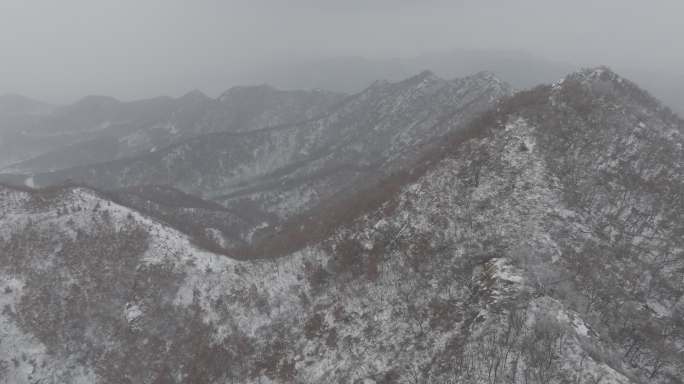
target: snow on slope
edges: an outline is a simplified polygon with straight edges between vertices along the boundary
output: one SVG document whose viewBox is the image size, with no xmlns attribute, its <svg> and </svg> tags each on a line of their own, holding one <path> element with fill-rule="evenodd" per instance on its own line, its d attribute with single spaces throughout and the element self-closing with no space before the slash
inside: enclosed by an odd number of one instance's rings
<svg viewBox="0 0 684 384">
<path fill-rule="evenodd" d="M 681 128 L 641 96 L 613 79 L 582 82 L 587 72 L 569 76 L 560 88 L 542 87 L 503 103 L 492 119 L 485 119 L 485 133 L 453 147 L 397 195 L 388 195 L 385 204 L 338 228 L 329 237 L 275 260 L 238 261 L 197 249 L 185 235 L 80 188 L 61 193 L 2 192 L 2 249 L 9 258 L 0 267 L 22 282 L 21 297 L 13 298 L 18 316 L 2 319 L 24 335 L 31 335 L 48 350 L 55 369 L 37 368 L 35 375 L 48 380 L 56 370 L 64 375 L 92 372 L 100 382 L 270 382 L 465 383 L 662 382 L 682 376 L 682 364 L 675 353 L 663 355 L 657 348 L 682 341 L 677 323 L 648 314 L 642 298 L 675 303 L 682 284 L 676 279 L 677 264 L 655 269 L 660 257 L 680 249 L 681 177 Z M 673 329 L 663 344 L 635 336 L 648 335 L 650 323 Z M 65 363 L 77 355 L 80 368 Z M 618 281 L 631 284 L 617 291 Z M 575 92 L 591 92 L 578 100 Z"/>
</svg>

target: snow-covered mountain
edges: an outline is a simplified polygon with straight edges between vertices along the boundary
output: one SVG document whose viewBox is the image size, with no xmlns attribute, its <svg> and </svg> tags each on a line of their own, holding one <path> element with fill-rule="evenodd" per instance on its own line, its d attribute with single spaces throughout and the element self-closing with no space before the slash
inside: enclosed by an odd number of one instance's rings
<svg viewBox="0 0 684 384">
<path fill-rule="evenodd" d="M 434 101 L 443 97 L 455 102 L 459 87 L 425 74 L 401 84 L 377 84 L 362 94 L 368 109 L 369 133 L 414 118 L 401 133 L 446 123 L 441 140 L 416 156 L 394 139 L 397 150 L 386 162 L 403 170 L 311 209 L 306 214 L 289 216 L 278 232 L 256 238 L 247 260 L 237 247 L 219 255 L 206 250 L 174 223 L 180 214 L 223 209 L 168 187 L 132 187 L 111 195 L 83 187 L 52 187 L 41 190 L 0 187 L 0 376 L 10 382 L 91 383 L 680 383 L 684 374 L 684 218 L 684 123 L 638 87 L 604 67 L 574 73 L 554 85 L 540 87 L 494 102 L 488 111 L 468 119 Z M 135 199 L 158 202 L 144 212 L 128 207 Z M 354 152 L 354 156 L 374 160 L 387 155 Z M 345 145 L 326 151 L 346 159 Z M 335 112 L 341 121 L 353 97 Z M 397 96 L 369 103 L 378 92 Z M 496 84 L 487 75 L 468 80 Z M 428 105 L 439 117 L 420 113 Z M 338 140 L 351 136 L 340 128 Z M 170 220 L 158 212 L 176 212 Z"/>
<path fill-rule="evenodd" d="M 293 124 L 271 125 L 266 128 L 204 134 L 135 158 L 35 175 L 31 180 L 38 186 L 58 184 L 68 180 L 110 190 L 142 185 L 165 185 L 217 202 L 234 211 L 250 207 L 248 221 L 256 224 L 243 228 L 242 239 L 258 227 L 273 226 L 280 220 L 313 209 L 326 201 L 335 200 L 373 184 L 393 173 L 411 166 L 423 154 L 439 144 L 442 136 L 461 130 L 479 114 L 495 105 L 496 101 L 512 93 L 511 88 L 488 72 L 461 79 L 444 80 L 427 71 L 399 83 L 377 82 L 361 93 L 346 98 L 320 117 Z M 273 91 L 266 87 L 246 90 L 236 89 L 222 96 L 219 101 L 235 107 L 232 116 L 249 115 L 250 111 L 235 100 L 251 105 L 264 103 L 251 101 Z M 254 126 L 257 122 L 251 121 L 246 126 Z"/>
</svg>

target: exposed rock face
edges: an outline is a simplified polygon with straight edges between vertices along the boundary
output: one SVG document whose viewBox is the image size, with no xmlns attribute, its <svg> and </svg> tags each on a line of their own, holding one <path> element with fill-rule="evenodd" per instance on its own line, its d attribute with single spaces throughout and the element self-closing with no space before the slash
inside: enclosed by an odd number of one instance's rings
<svg viewBox="0 0 684 384">
<path fill-rule="evenodd" d="M 0 372 L 9 382 L 196 383 L 319 383 L 323 382 L 428 383 L 678 383 L 683 376 L 684 310 L 684 220 L 683 123 L 630 82 L 603 68 L 574 73 L 559 83 L 516 94 L 478 118 L 460 126 L 458 120 L 442 131 L 449 134 L 426 153 L 398 165 L 407 172 L 342 202 L 335 212 L 316 208 L 290 233 L 309 238 L 296 250 L 272 259 L 240 261 L 197 248 L 184 233 L 85 188 L 56 188 L 40 191 L 0 188 L 0 301 L 5 308 L 0 316 Z M 212 206 L 170 190 L 150 190 L 146 188 L 126 190 L 127 201 L 152 195 L 166 206 L 211 211 Z M 451 87 L 425 73 L 409 83 L 438 87 L 447 95 Z M 384 101 L 377 110 L 400 110 L 398 122 L 419 112 Z M 336 219 L 338 213 L 360 206 L 365 208 L 349 220 Z M 366 93 L 383 92 L 400 85 L 377 84 Z M 416 104 L 425 99 L 409 92 L 400 98 Z M 321 222 L 331 223 L 328 231 L 312 231 Z M 395 125 L 392 117 L 371 126 Z M 346 153 L 334 146 L 328 154 Z"/>
</svg>

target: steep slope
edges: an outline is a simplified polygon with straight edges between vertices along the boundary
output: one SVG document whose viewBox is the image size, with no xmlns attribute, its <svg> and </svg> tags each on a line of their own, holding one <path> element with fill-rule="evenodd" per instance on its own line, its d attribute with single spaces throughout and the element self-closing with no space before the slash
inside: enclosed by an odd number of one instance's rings
<svg viewBox="0 0 684 384">
<path fill-rule="evenodd" d="M 348 221 L 339 221 L 318 238 L 307 232 L 330 212 L 322 212 L 296 229 L 310 238 L 294 251 L 271 260 L 241 261 L 200 250 L 184 235 L 84 188 L 56 188 L 40 191 L 0 189 L 0 287 L 5 308 L 0 316 L 3 340 L 0 344 L 1 374 L 12 382 L 84 382 L 321 383 L 679 383 L 684 378 L 682 351 L 684 336 L 683 226 L 683 123 L 637 87 L 603 67 L 570 75 L 562 82 L 515 95 L 452 136 L 395 181 L 398 187 L 387 190 L 374 207 L 361 195 L 344 203 L 370 207 Z"/>
<path fill-rule="evenodd" d="M 459 336 L 446 343 L 453 348 L 437 359 L 413 359 L 419 382 L 447 382 L 457 376 L 456 382 L 598 382 L 680 382 L 682 376 L 684 329 L 681 324 L 684 287 L 682 279 L 684 227 L 682 121 L 671 115 L 647 94 L 603 67 L 571 75 L 561 83 L 517 95 L 480 123 L 491 133 L 448 150 L 449 156 L 381 209 L 340 237 L 353 240 L 353 264 L 371 270 L 365 274 L 386 273 L 386 256 L 423 278 L 396 279 L 406 287 L 406 302 L 413 303 L 418 319 L 430 321 L 429 298 L 448 299 L 456 273 L 442 271 L 465 260 L 478 266 L 489 283 L 475 287 L 473 294 L 488 302 L 484 309 L 475 307 Z M 420 293 L 421 283 L 426 285 L 431 295 Z M 443 310 L 452 317 L 458 306 Z M 380 267 L 375 251 L 380 247 Z"/>
<path fill-rule="evenodd" d="M 229 90 L 217 101 L 195 90 L 177 99 L 165 97 L 124 103 L 112 98 L 103 96 L 89 96 L 72 105 L 59 108 L 36 119 L 31 126 L 7 124 L 7 129 L 15 134 L 6 138 L 7 148 L 16 147 L 24 152 L 22 161 L 14 164 L 4 171 L 35 173 L 50 171 L 130 157 L 163 148 L 188 138 L 207 133 L 228 131 L 235 132 L 281 124 L 303 121 L 318 115 L 342 99 L 342 95 L 321 91 L 281 91 L 263 86 L 251 87 L 239 87 Z M 8 155 L 0 159 L 3 163 L 8 163 L 17 159 Z"/>
</svg>

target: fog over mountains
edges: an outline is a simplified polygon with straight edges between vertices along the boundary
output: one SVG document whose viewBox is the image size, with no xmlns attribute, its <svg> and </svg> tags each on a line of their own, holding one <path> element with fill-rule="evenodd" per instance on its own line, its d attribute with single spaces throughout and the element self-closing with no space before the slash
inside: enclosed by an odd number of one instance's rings
<svg viewBox="0 0 684 384">
<path fill-rule="evenodd" d="M 329 91 L 282 91 L 270 86 L 234 87 L 215 99 L 196 91 L 181 97 L 122 102 L 106 97 L 88 97 L 68 107 L 53 107 L 16 96 L 3 98 L 2 163 L 0 204 L 0 377 L 9 382 L 94 383 L 679 383 L 684 375 L 684 171 L 684 121 L 639 86 L 604 66 L 572 72 L 555 82 L 520 91 L 488 71 L 448 81 L 427 70 L 397 82 L 375 81 L 358 93 L 345 94 Z"/>
<path fill-rule="evenodd" d="M 423 61 L 419 68 L 409 66 L 397 78 L 376 72 L 361 79 L 338 77 L 337 83 L 353 82 L 354 89 L 333 89 L 322 84 L 313 86 L 356 94 L 376 79 L 401 80 L 428 68 L 443 78 L 463 77 L 482 70 L 495 70 L 487 64 L 502 56 L 529 56 L 526 51 L 545 61 L 569 63 L 571 67 L 556 73 L 553 78 L 535 79 L 533 85 L 555 81 L 581 67 L 606 64 L 635 81 L 674 108 L 679 104 L 654 89 L 637 71 L 655 74 L 663 85 L 680 83 L 671 94 L 680 100 L 684 63 L 684 26 L 681 21 L 684 5 L 680 0 L 660 0 L 655 4 L 638 0 L 578 0 L 571 2 L 524 0 L 513 2 L 470 0 L 350 0 L 343 2 L 332 0 L 295 0 L 287 2 L 268 0 L 233 0 L 188 2 L 184 0 L 124 0 L 103 4 L 85 0 L 69 0 L 57 3 L 49 0 L 4 0 L 0 6 L 0 26 L 2 66 L 0 73 L 0 93 L 16 93 L 57 104 L 70 104 L 87 94 L 105 94 L 126 101 L 169 95 L 176 97 L 196 88 L 215 98 L 232 85 L 269 83 L 280 88 L 271 78 L 271 70 L 287 74 L 284 67 L 298 67 L 302 64 L 352 57 L 366 58 L 376 70 L 395 58 L 402 62 Z M 424 61 L 425 56 L 447 56 L 454 50 L 466 51 L 461 56 L 465 63 L 474 52 L 495 52 L 480 65 L 460 73 L 442 72 L 441 68 L 458 67 L 463 64 L 440 65 L 438 60 Z M 538 67 L 531 66 L 515 75 L 495 72 L 516 87 L 517 76 L 534 76 Z M 292 89 L 310 89 L 310 84 L 296 83 Z M 306 78 L 308 74 L 303 70 L 292 77 Z"/>
<path fill-rule="evenodd" d="M 483 1 L 479 0 L 115 0 L 0 0 L 0 384 L 684 384 L 684 119 L 684 1 L 678 0 Z"/>
</svg>

